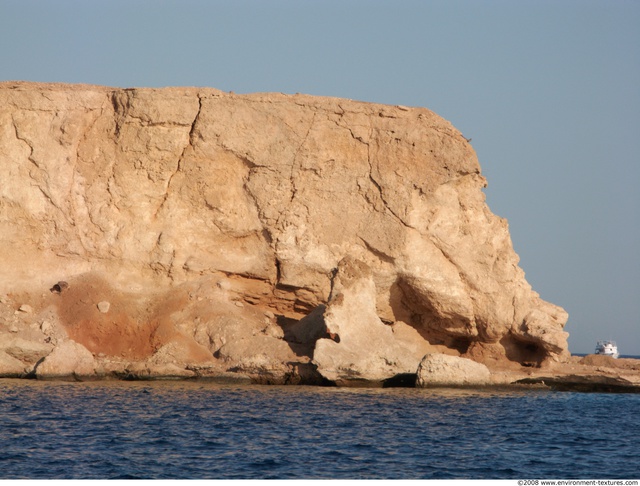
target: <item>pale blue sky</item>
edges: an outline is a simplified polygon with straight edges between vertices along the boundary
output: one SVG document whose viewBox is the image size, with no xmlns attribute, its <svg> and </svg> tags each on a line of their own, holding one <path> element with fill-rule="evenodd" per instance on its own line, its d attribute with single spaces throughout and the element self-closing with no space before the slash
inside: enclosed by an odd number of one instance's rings
<svg viewBox="0 0 640 486">
<path fill-rule="evenodd" d="M 471 140 L 488 181 L 487 200 L 493 212 L 508 219 L 514 246 L 531 285 L 546 299 L 564 307 L 569 313 L 570 350 L 574 353 L 592 352 L 597 339 L 615 338 L 623 354 L 640 355 L 640 33 L 640 0 L 422 1 L 385 0 L 263 1 L 146 0 L 72 1 L 0 0 L 0 80 L 89 83 L 120 87 L 207 86 L 239 93 L 272 91 L 342 97 L 366 101 L 427 107 L 449 120 Z"/>
</svg>

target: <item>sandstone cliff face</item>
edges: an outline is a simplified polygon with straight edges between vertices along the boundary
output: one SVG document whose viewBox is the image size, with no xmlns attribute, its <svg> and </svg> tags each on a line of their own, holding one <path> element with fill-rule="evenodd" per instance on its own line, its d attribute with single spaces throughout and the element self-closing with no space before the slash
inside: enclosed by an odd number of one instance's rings
<svg viewBox="0 0 640 486">
<path fill-rule="evenodd" d="M 97 361 L 83 367 L 100 373 L 154 373 L 158 366 L 168 367 L 182 376 L 237 373 L 273 382 L 382 380 L 399 373 L 414 372 L 426 352 L 460 355 L 491 365 L 510 363 L 516 366 L 562 360 L 568 356 L 563 309 L 542 301 L 526 282 L 511 244 L 506 221 L 490 213 L 481 190 L 486 185 L 472 147 L 451 124 L 426 109 L 389 106 L 301 95 L 263 94 L 237 95 L 204 88 L 118 89 L 79 85 L 50 85 L 0 82 L 0 246 L 0 342 L 19 336 L 55 347 L 70 340 L 92 352 Z M 14 373 L 19 358 L 6 352 Z M 50 290 L 57 281 L 69 282 L 68 288 Z M 25 303 L 33 309 L 29 314 L 17 310 Z M 27 371 L 36 363 L 22 359 Z"/>
</svg>

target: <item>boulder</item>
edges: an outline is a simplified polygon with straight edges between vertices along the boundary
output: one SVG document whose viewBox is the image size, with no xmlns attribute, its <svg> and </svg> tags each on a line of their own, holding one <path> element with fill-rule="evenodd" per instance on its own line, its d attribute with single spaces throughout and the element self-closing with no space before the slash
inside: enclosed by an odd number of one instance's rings
<svg viewBox="0 0 640 486">
<path fill-rule="evenodd" d="M 88 379 L 96 376 L 96 362 L 93 355 L 90 351 L 80 344 L 71 340 L 68 340 L 58 345 L 35 369 L 35 374 L 38 379 L 63 378 Z"/>
<path fill-rule="evenodd" d="M 0 377 L 4 378 L 8 378 L 25 376 L 26 372 L 26 368 L 25 363 L 8 354 L 4 351 L 0 350 Z"/>
<path fill-rule="evenodd" d="M 286 384 L 291 381 L 291 377 L 297 373 L 294 364 L 300 365 L 308 363 L 308 359 L 296 355 L 292 348 L 285 341 L 262 335 L 258 335 L 228 342 L 219 349 L 217 356 L 223 363 L 226 370 L 246 375 L 252 377 L 255 382 L 274 384 Z"/>
<path fill-rule="evenodd" d="M 108 313 L 110 308 L 110 302 L 106 301 L 102 301 L 97 304 L 97 306 L 98 310 L 102 313 Z"/>
<path fill-rule="evenodd" d="M 34 364 L 44 357 L 50 354 L 53 348 L 51 344 L 35 341 L 25 339 L 18 336 L 9 337 L 5 335 L 0 337 L 0 351 L 2 351 L 16 359 L 29 364 Z"/>
<path fill-rule="evenodd" d="M 442 386 L 481 386 L 491 384 L 491 374 L 488 368 L 483 364 L 464 358 L 442 354 L 427 354 L 421 361 L 417 370 L 417 377 L 416 386 L 423 388 Z"/>
</svg>

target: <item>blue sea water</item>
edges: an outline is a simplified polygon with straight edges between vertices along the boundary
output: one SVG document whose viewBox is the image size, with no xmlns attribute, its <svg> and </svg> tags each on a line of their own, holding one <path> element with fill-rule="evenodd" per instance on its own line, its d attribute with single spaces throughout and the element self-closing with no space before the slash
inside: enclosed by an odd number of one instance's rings
<svg viewBox="0 0 640 486">
<path fill-rule="evenodd" d="M 0 478 L 73 478 L 77 479 L 126 478 L 169 479 L 173 478 L 226 479 L 401 478 L 405 479 L 508 478 L 639 478 L 640 394 L 587 394 L 539 390 L 357 389 L 306 387 L 234 386 L 200 382 L 117 382 L 77 383 L 0 380 Z"/>
</svg>

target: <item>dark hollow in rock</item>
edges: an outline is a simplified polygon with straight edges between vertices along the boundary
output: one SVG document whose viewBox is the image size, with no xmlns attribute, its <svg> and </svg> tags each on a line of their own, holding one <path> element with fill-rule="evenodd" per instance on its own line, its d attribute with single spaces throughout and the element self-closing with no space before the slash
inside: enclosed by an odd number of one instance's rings
<svg viewBox="0 0 640 486">
<path fill-rule="evenodd" d="M 53 286 L 50 290 L 50 292 L 59 294 L 66 290 L 69 286 L 69 284 L 65 281 L 60 281 L 54 285 Z"/>
</svg>

